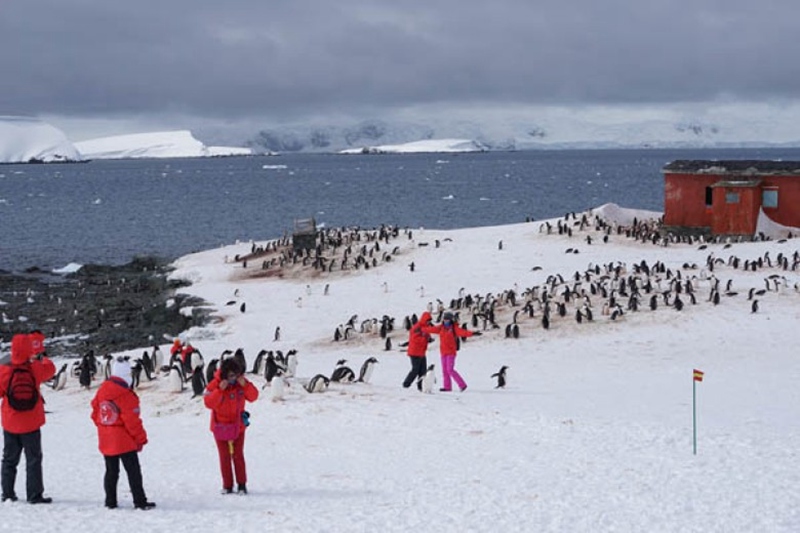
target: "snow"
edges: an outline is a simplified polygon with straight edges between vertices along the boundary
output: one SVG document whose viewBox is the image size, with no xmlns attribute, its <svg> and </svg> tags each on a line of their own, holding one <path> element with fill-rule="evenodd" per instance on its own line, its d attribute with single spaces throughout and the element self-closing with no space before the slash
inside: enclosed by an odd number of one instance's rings
<svg viewBox="0 0 800 533">
<path fill-rule="evenodd" d="M 47 162 L 62 161 L 81 161 L 81 156 L 62 131 L 39 119 L 31 117 L 13 116 L 0 116 L 0 163 L 25 163 L 35 160 Z"/>
<path fill-rule="evenodd" d="M 772 239 L 780 239 L 789 237 L 790 235 L 795 236 L 800 235 L 800 228 L 798 228 L 782 225 L 774 221 L 764 212 L 763 208 L 760 208 L 755 233 L 757 235 L 763 235 Z"/>
<path fill-rule="evenodd" d="M 365 146 L 366 147 L 342 150 L 340 153 L 344 154 L 381 153 L 437 153 L 460 152 L 473 152 L 486 150 L 486 148 L 476 141 L 467 139 L 429 139 L 393 145 Z"/>
<path fill-rule="evenodd" d="M 51 270 L 54 274 L 69 274 L 77 272 L 84 266 L 73 262 L 68 264 L 63 267 Z"/>
<path fill-rule="evenodd" d="M 192 132 L 185 130 L 174 131 L 156 132 L 111 136 L 78 142 L 76 146 L 84 156 L 89 159 L 157 158 L 196 157 L 242 155 L 249 155 L 253 152 L 248 148 L 207 146 L 192 136 Z"/>
<path fill-rule="evenodd" d="M 186 256 L 177 261 L 174 277 L 193 280 L 187 291 L 208 301 L 219 320 L 215 324 L 182 333 L 209 360 L 227 349 L 243 348 L 250 364 L 259 349 L 299 350 L 298 378 L 291 379 L 284 401 L 270 402 L 268 387 L 254 405 L 246 448 L 250 495 L 221 497 L 216 452 L 208 427 L 208 411 L 190 393 L 168 394 L 163 376 L 139 388 L 149 443 L 141 455 L 145 489 L 158 508 L 147 513 L 132 511 L 123 473 L 120 483 L 121 510 L 103 510 L 103 463 L 89 416 L 90 392 L 81 391 L 72 377 L 62 392 L 45 391 L 49 413 L 43 436 L 46 487 L 56 502 L 50 507 L 3 503 L 3 518 L 6 529 L 45 531 L 169 530 L 177 533 L 219 529 L 243 531 L 523 531 L 793 532 L 800 530 L 797 407 L 800 403 L 800 362 L 795 353 L 800 273 L 767 267 L 753 273 L 727 266 L 731 255 L 743 259 L 794 254 L 798 241 L 723 244 L 653 246 L 612 232 L 607 245 L 593 228 L 581 230 L 570 220 L 575 236 L 543 233 L 542 222 L 455 230 L 413 229 L 413 240 L 402 233 L 383 250 L 399 247 L 394 259 L 375 268 L 312 274 L 295 268 L 280 276 L 260 276 L 260 261 L 250 261 L 247 269 L 228 259 L 250 253 L 252 244 L 244 242 Z M 674 273 L 697 280 L 697 303 L 678 311 L 662 304 L 653 312 L 646 305 L 614 321 L 601 313 L 602 297 L 591 296 L 595 321 L 576 324 L 572 303 L 565 319 L 554 315 L 549 331 L 540 326 L 541 315 L 520 318 L 521 338 L 505 339 L 502 331 L 516 309 L 502 304 L 496 309 L 500 328 L 468 340 L 459 353 L 456 366 L 470 386 L 466 392 L 424 394 L 399 386 L 411 366 L 398 345 L 407 339 L 401 320 L 440 299 L 447 305 L 462 289 L 473 295 L 544 286 L 549 276 L 561 275 L 568 281 L 591 265 L 624 264 L 629 272 L 644 259 L 651 266 L 660 260 Z M 370 355 L 379 359 L 371 384 L 333 384 L 325 394 L 306 394 L 299 383 L 318 373 L 329 374 L 340 357 L 355 369 Z M 395 317 L 394 350 L 386 352 L 377 334 L 358 334 L 351 340 L 333 343 L 333 329 L 356 313 L 359 321 L 385 315 Z M 698 453 L 692 454 L 692 369 L 704 370 L 706 379 L 697 385 Z M 648 220 L 661 214 L 606 205 L 593 210 L 623 220 Z M 708 300 L 712 274 L 739 293 L 713 305 Z M 762 289 L 771 274 L 786 282 L 759 297 L 760 311 L 751 313 L 748 289 Z M 502 365 L 509 365 L 508 388 L 496 391 L 491 376 Z M 437 341 L 429 348 L 428 361 L 440 367 Z M 721 260 L 710 273 L 702 268 L 710 255 Z M 663 273 L 651 279 L 663 289 L 670 283 Z M 20 470 L 16 490 L 24 490 L 24 468 Z M 282 339 L 273 342 L 273 331 L 280 325 Z"/>
</svg>

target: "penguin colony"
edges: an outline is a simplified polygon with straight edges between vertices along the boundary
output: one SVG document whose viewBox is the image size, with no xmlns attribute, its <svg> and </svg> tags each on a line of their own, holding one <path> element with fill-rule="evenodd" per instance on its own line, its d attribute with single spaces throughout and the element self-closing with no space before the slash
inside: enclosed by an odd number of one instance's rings
<svg viewBox="0 0 800 533">
<path fill-rule="evenodd" d="M 686 312 L 699 305 L 718 306 L 746 298 L 748 313 L 757 314 L 767 309 L 770 299 L 784 294 L 800 292 L 800 282 L 790 282 L 793 273 L 800 269 L 800 252 L 782 252 L 773 257 L 767 252 L 760 256 L 741 257 L 732 253 L 734 245 L 742 240 L 663 234 L 659 220 L 635 220 L 629 225 L 614 224 L 589 212 L 578 215 L 571 213 L 553 223 L 549 221 L 539 225 L 539 233 L 579 239 L 564 252 L 578 255 L 584 246 L 601 246 L 613 239 L 628 239 L 661 247 L 683 244 L 697 245 L 697 250 L 707 252 L 702 262 L 669 267 L 660 261 L 650 264 L 645 260 L 629 264 L 617 261 L 604 264 L 589 263 L 582 271 L 546 274 L 543 282 L 526 287 L 515 286 L 496 293 L 468 293 L 464 287 L 447 304 L 438 298 L 429 302 L 427 307 L 438 323 L 445 311 L 451 311 L 463 326 L 510 340 L 533 334 L 546 334 L 551 330 L 575 331 L 604 321 L 620 323 L 639 313 L 664 312 Z M 264 246 L 253 245 L 250 255 L 234 259 L 241 262 L 263 259 L 262 270 L 298 267 L 319 272 L 376 267 L 399 253 L 400 245 L 390 249 L 392 240 L 404 235 L 411 241 L 412 233 L 389 225 L 375 229 L 342 228 L 318 232 L 316 248 L 294 253 L 289 239 L 270 241 Z M 134 384 L 154 379 L 158 370 L 167 376 L 172 391 L 181 392 L 190 385 L 195 395 L 204 388 L 220 360 L 228 356 L 244 357 L 243 353 L 227 351 L 205 365 L 199 353 L 187 365 L 171 359 L 166 365 L 157 347 L 151 356 L 147 353 L 133 361 Z M 395 318 L 387 315 L 360 320 L 355 314 L 333 328 L 332 342 L 346 342 L 355 339 L 379 339 L 384 351 L 392 350 L 391 334 L 395 328 Z M 262 350 L 256 357 L 250 372 L 264 377 L 266 388 L 279 378 L 278 390 L 272 399 L 280 399 L 289 380 L 296 379 L 297 356 L 294 350 L 286 354 Z M 298 380 L 308 392 L 322 392 L 332 383 L 368 382 L 377 359 L 369 358 L 357 374 L 341 360 L 329 376 L 320 374 L 308 380 Z M 107 376 L 111 356 L 98 360 L 90 351 L 67 372 L 63 367 L 50 384 L 56 389 L 64 388 L 67 375 L 77 377 L 82 387 L 89 387 L 95 375 L 100 372 Z M 735 272 L 747 274 L 754 279 L 749 286 L 736 286 L 729 276 Z M 403 317 L 403 329 L 408 331 L 417 320 L 416 315 Z M 497 379 L 497 388 L 504 388 L 505 368 L 490 377 Z M 531 269 L 539 279 L 543 276 L 542 267 L 534 265 Z M 713 251 L 708 248 L 716 245 L 722 249 Z M 754 240 L 767 240 L 762 234 Z"/>
</svg>

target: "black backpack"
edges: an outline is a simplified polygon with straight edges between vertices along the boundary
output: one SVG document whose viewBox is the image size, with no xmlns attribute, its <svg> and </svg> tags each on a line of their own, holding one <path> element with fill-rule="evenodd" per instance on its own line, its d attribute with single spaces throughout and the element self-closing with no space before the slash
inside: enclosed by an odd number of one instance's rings
<svg viewBox="0 0 800 533">
<path fill-rule="evenodd" d="M 11 373 L 6 391 L 6 398 L 11 408 L 17 411 L 29 411 L 33 409 L 38 402 L 40 395 L 33 373 L 29 367 L 24 366 L 22 367 L 12 367 Z"/>
</svg>

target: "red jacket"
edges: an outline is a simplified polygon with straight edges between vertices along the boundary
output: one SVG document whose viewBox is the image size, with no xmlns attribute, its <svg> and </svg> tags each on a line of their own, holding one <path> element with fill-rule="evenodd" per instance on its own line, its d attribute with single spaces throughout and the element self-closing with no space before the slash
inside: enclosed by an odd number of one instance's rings
<svg viewBox="0 0 800 533">
<path fill-rule="evenodd" d="M 426 356 L 427 347 L 429 343 L 430 335 L 422 330 L 423 328 L 428 327 L 428 323 L 431 319 L 430 313 L 426 311 L 421 316 L 418 322 L 413 325 L 409 332 L 409 339 L 407 349 L 407 354 L 412 357 L 422 357 Z"/>
<path fill-rule="evenodd" d="M 457 346 L 456 337 L 469 337 L 473 336 L 473 332 L 468 330 L 463 329 L 454 322 L 449 327 L 442 324 L 436 326 L 426 327 L 422 330 L 430 334 L 438 334 L 440 337 L 440 355 L 457 355 Z"/>
<path fill-rule="evenodd" d="M 32 432 L 41 428 L 45 423 L 44 400 L 41 394 L 37 403 L 31 411 L 17 411 L 11 408 L 5 397 L 12 370 L 16 367 L 29 366 L 37 386 L 53 377 L 56 371 L 55 365 L 47 357 L 29 362 L 25 357 L 21 359 L 12 352 L 11 365 L 0 365 L 0 397 L 4 398 L 0 412 L 0 416 L 2 428 L 10 433 L 21 434 Z"/>
<path fill-rule="evenodd" d="M 101 385 L 91 403 L 92 409 L 91 418 L 97 427 L 98 435 L 98 446 L 101 453 L 105 456 L 115 456 L 134 451 L 140 451 L 148 441 L 147 435 L 140 416 L 140 401 L 135 392 L 131 390 L 123 379 L 112 376 Z"/>
<path fill-rule="evenodd" d="M 223 390 L 219 387 L 221 379 L 220 369 L 216 371 L 214 378 L 207 386 L 203 397 L 206 408 L 212 409 L 210 427 L 212 431 L 215 423 L 231 424 L 238 421 L 241 425 L 241 431 L 246 430 L 241 415 L 245 408 L 245 401 L 254 402 L 258 397 L 259 391 L 246 377 L 244 388 L 237 382 L 233 385 L 229 385 Z"/>
</svg>

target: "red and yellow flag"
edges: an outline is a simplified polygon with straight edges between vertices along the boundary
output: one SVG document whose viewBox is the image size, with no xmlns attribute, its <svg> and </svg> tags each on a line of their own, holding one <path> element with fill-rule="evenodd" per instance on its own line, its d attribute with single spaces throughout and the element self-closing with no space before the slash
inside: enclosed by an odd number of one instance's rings
<svg viewBox="0 0 800 533">
<path fill-rule="evenodd" d="M 703 381 L 704 372 L 700 371 L 701 370 L 694 369 L 693 372 L 693 377 L 694 381 L 701 382 Z"/>
</svg>

